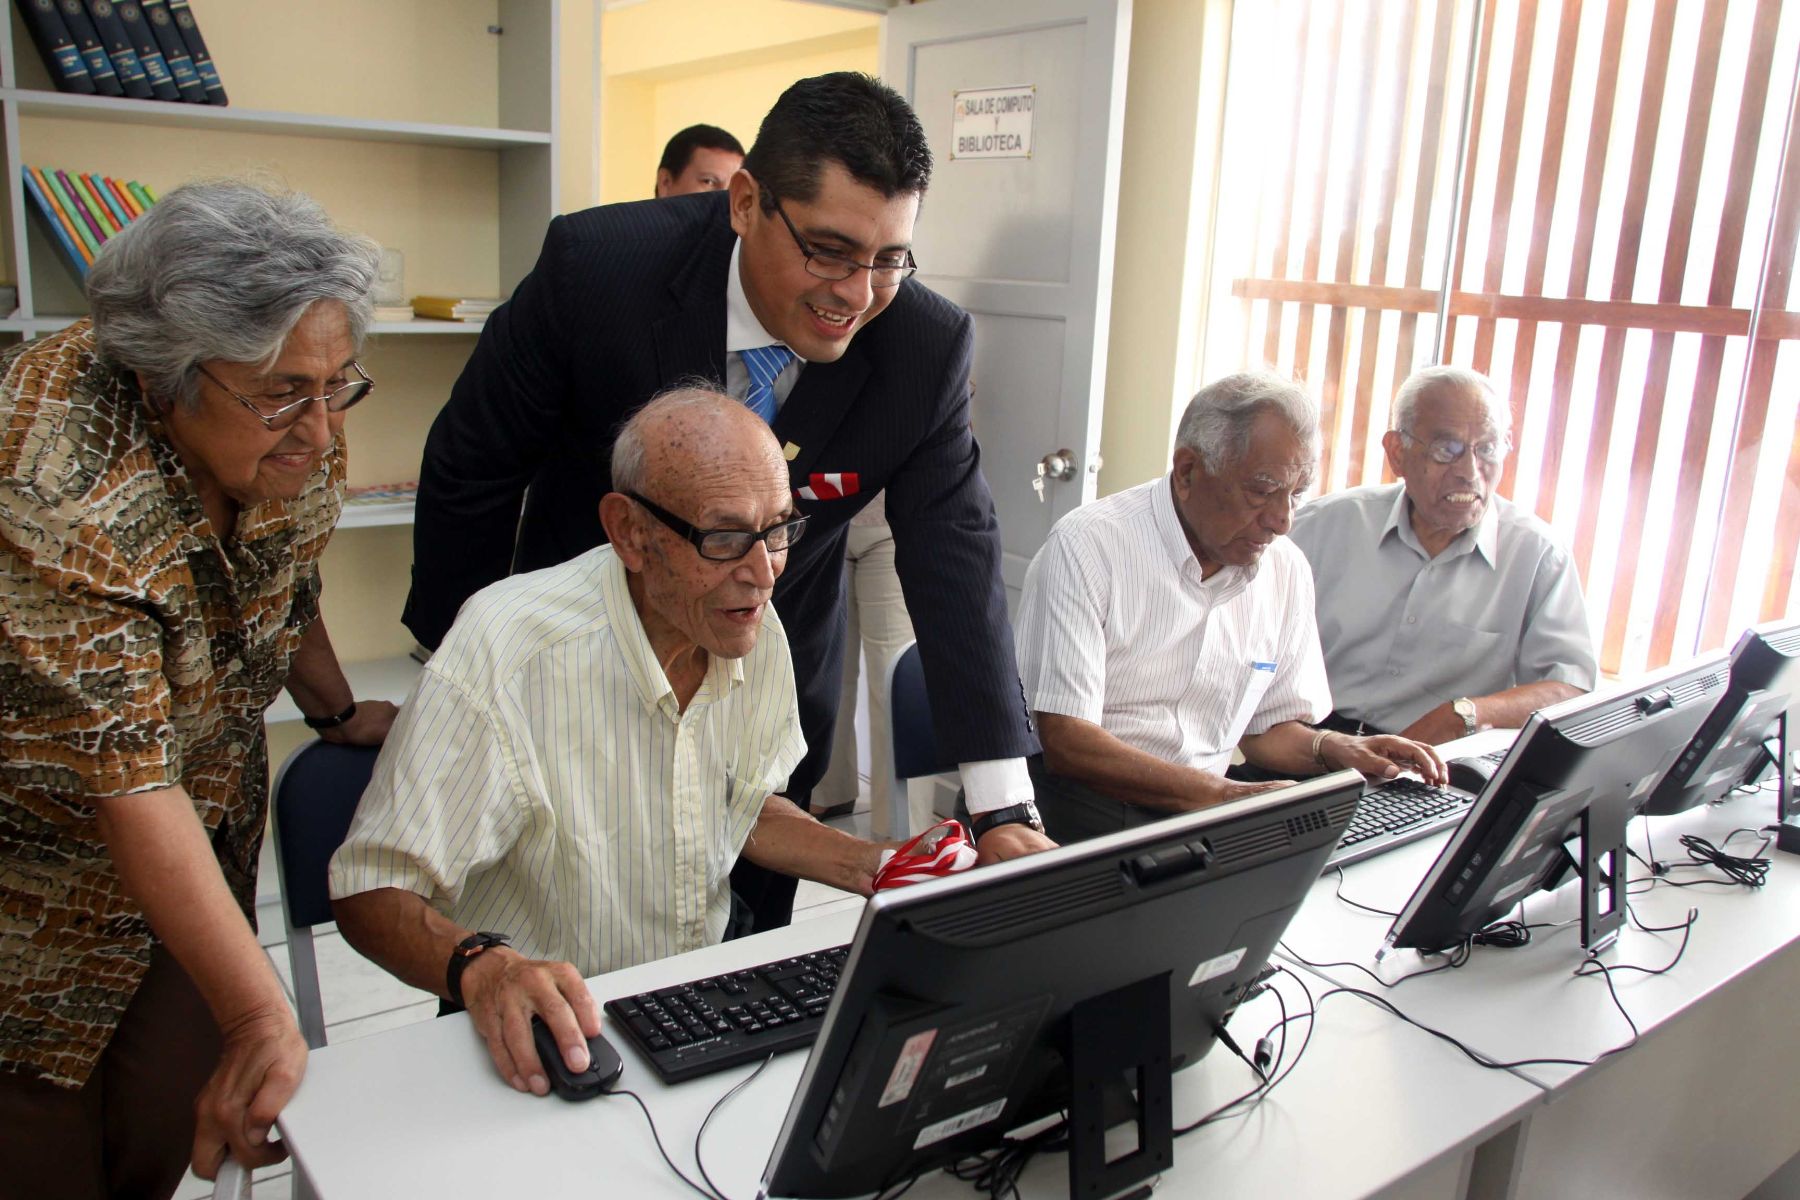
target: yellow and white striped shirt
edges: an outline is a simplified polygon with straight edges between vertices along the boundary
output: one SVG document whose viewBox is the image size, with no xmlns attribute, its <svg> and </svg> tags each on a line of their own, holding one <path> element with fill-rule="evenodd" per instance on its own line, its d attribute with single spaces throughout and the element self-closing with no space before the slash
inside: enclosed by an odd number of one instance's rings
<svg viewBox="0 0 1800 1200">
<path fill-rule="evenodd" d="M 331 861 L 330 886 L 334 898 L 390 886 L 412 891 L 467 928 L 506 932 L 526 956 L 572 962 L 586 977 L 717 943 L 729 916 L 729 873 L 769 794 L 780 789 L 804 753 L 788 639 L 771 605 L 755 648 L 741 660 L 713 659 L 686 712 L 681 712 L 629 596 L 626 571 L 607 545 L 561 565 L 503 580 L 470 598 L 394 725 L 345 842 Z"/>
</svg>

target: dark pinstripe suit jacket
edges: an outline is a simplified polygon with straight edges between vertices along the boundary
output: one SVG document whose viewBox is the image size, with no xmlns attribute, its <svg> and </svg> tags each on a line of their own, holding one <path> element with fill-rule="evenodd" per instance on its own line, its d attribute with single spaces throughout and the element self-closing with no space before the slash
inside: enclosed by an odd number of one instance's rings
<svg viewBox="0 0 1800 1200">
<path fill-rule="evenodd" d="M 609 455 L 615 431 L 627 416 L 660 390 L 693 376 L 724 380 L 726 274 L 735 239 L 722 193 L 596 208 L 552 221 L 537 267 L 491 318 L 427 440 L 420 480 L 413 581 L 404 621 L 423 644 L 436 646 L 467 596 L 506 573 L 559 563 L 605 540 L 597 504 L 609 487 Z M 811 520 L 775 588 L 774 600 L 790 638 L 809 753 L 789 783 L 793 794 L 804 795 L 823 772 L 831 741 L 843 651 L 845 526 L 874 493 L 885 488 L 901 583 L 918 635 L 940 749 L 950 761 L 986 760 L 1035 753 L 1006 617 L 997 524 L 969 422 L 968 390 L 972 337 L 969 315 L 910 279 L 883 313 L 857 333 L 840 361 L 806 365 L 773 425 L 777 440 L 800 447 L 790 469 L 796 491 L 816 472 L 856 472 L 861 491 L 846 499 L 798 501 Z M 531 493 L 521 522 L 519 504 L 528 483 Z"/>
</svg>

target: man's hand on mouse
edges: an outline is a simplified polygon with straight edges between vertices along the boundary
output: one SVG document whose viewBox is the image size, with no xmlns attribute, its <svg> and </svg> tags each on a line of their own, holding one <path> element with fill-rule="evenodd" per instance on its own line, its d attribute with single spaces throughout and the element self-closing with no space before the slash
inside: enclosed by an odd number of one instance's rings
<svg viewBox="0 0 1800 1200">
<path fill-rule="evenodd" d="M 565 1062 L 571 1071 L 585 1071 L 589 1065 L 586 1039 L 601 1033 L 601 1011 L 575 967 L 569 963 L 529 959 L 507 947 L 497 946 L 481 954 L 464 972 L 460 987 L 467 1009 L 500 1075 L 517 1090 L 545 1096 L 550 1086 L 535 1048 L 529 1021 L 534 1013 L 542 1017 L 563 1049 Z"/>
</svg>

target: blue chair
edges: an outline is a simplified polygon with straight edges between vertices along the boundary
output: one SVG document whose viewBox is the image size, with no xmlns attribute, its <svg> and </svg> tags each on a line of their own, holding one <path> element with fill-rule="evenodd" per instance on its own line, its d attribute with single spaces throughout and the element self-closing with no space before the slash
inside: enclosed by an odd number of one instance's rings
<svg viewBox="0 0 1800 1200">
<path fill-rule="evenodd" d="M 315 740 L 296 749 L 281 766 L 273 786 L 273 837 L 300 1030 L 309 1048 L 323 1047 L 327 1042 L 313 938 L 313 927 L 334 921 L 326 880 L 330 858 L 345 837 L 378 756 L 378 747 L 347 746 Z"/>
<path fill-rule="evenodd" d="M 337 745 L 316 739 L 293 750 L 277 772 L 272 790 L 272 831 L 299 1027 L 310 1050 L 327 1044 L 312 928 L 333 921 L 327 882 L 329 860 L 346 835 L 362 793 L 372 774 L 379 748 Z M 251 1200 L 251 1173 L 228 1155 L 218 1172 L 211 1200 Z M 316 1194 L 296 1163 L 291 1183 L 294 1200 L 315 1200 Z"/>
<path fill-rule="evenodd" d="M 930 810 L 916 814 L 909 796 L 908 780 L 955 771 L 957 764 L 944 758 L 936 742 L 923 668 L 915 641 L 902 648 L 886 665 L 883 685 L 889 700 L 892 772 L 889 781 L 888 829 L 876 831 L 879 836 L 896 839 L 908 838 L 930 824 Z"/>
</svg>

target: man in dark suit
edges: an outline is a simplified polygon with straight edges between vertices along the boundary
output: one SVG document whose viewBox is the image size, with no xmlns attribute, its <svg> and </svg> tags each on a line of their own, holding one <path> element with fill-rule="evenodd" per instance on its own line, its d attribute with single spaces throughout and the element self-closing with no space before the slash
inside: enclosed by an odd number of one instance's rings
<svg viewBox="0 0 1800 1200">
<path fill-rule="evenodd" d="M 969 422 L 970 316 L 910 278 L 912 229 L 932 165 L 924 133 L 903 97 L 863 74 L 839 73 L 797 82 L 776 102 L 728 192 L 598 208 L 552 221 L 538 265 L 491 318 L 426 443 L 417 510 L 414 579 L 404 620 L 424 645 L 436 646 L 467 596 L 513 569 L 528 570 L 564 561 L 604 540 L 597 505 L 609 488 L 609 448 L 624 418 L 659 392 L 693 377 L 715 379 L 767 418 L 790 463 L 790 481 L 808 526 L 775 590 L 774 601 L 789 634 L 808 750 L 785 794 L 804 809 L 830 754 L 844 640 L 844 545 L 849 518 L 884 488 L 903 589 L 917 628 L 939 748 L 960 765 L 983 861 L 1046 849 L 1023 760 L 1036 749 L 1017 675 L 1003 589 L 997 524 Z M 761 929 L 787 923 L 795 881 L 741 869 L 733 879 Z"/>
</svg>

